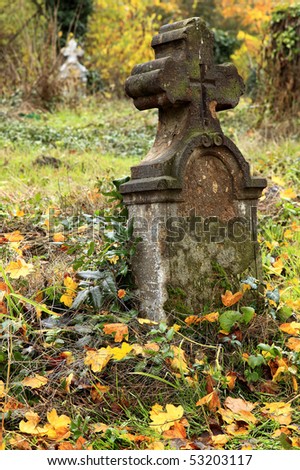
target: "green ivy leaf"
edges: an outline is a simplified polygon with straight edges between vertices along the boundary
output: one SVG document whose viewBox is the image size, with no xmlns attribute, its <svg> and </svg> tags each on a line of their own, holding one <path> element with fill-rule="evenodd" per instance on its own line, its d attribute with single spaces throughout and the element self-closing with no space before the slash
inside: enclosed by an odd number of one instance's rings
<svg viewBox="0 0 300 470">
<path fill-rule="evenodd" d="M 242 316 L 243 315 L 239 312 L 235 311 L 225 311 L 219 318 L 219 322 L 222 330 L 225 330 L 226 332 L 230 332 L 230 330 L 235 323 L 241 320 Z"/>
<path fill-rule="evenodd" d="M 241 307 L 241 310 L 243 314 L 241 320 L 241 322 L 247 325 L 248 325 L 253 318 L 255 313 L 255 309 L 251 307 Z"/>
<path fill-rule="evenodd" d="M 263 356 L 259 354 L 260 355 L 255 356 L 253 355 L 249 356 L 248 361 L 247 361 L 250 367 L 253 369 L 260 366 L 265 363 L 265 360 Z"/>
</svg>

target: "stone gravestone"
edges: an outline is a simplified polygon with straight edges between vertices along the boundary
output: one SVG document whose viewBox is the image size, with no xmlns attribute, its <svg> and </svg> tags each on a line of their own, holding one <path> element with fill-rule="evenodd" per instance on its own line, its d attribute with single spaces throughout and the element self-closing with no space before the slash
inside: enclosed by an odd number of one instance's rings
<svg viewBox="0 0 300 470">
<path fill-rule="evenodd" d="M 84 55 L 84 51 L 81 47 L 77 45 L 77 41 L 73 38 L 68 41 L 67 46 L 62 49 L 62 54 L 66 59 L 59 69 L 59 78 L 63 85 L 64 91 L 65 96 L 70 97 L 80 97 L 80 95 L 85 95 L 87 79 L 87 71 L 86 67 L 79 62 L 79 58 Z"/>
<path fill-rule="evenodd" d="M 130 77 L 126 80 L 126 92 L 134 101 L 135 106 L 140 110 L 159 108 L 159 121 L 155 143 L 143 161 L 131 169 L 131 180 L 121 186 L 124 202 L 128 206 L 130 218 L 134 218 L 134 234 L 142 238 L 133 261 L 133 271 L 141 301 L 141 310 L 149 319 L 164 320 L 178 303 L 195 312 L 219 302 L 226 284 L 238 289 L 240 280 L 249 275 L 260 279 L 261 264 L 256 236 L 256 211 L 258 199 L 267 182 L 263 179 L 251 177 L 248 164 L 234 143 L 224 135 L 217 116 L 217 112 L 235 107 L 244 89 L 243 81 L 232 64 L 215 65 L 213 58 L 213 35 L 201 18 L 193 18 L 163 26 L 151 42 L 155 52 L 155 60 L 135 66 Z"/>
</svg>

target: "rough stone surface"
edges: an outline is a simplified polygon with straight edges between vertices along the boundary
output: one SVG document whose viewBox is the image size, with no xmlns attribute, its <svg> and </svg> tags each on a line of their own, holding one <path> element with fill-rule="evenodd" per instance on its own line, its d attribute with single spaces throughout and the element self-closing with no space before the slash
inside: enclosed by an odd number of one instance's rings
<svg viewBox="0 0 300 470">
<path fill-rule="evenodd" d="M 236 146 L 223 134 L 216 112 L 237 106 L 245 87 L 233 64 L 215 65 L 213 61 L 213 35 L 199 17 L 176 23 L 163 26 L 152 42 L 156 59 L 145 64 L 136 65 L 126 83 L 126 93 L 134 99 L 135 106 L 140 110 L 157 107 L 159 111 L 159 121 L 155 143 L 145 159 L 137 166 L 132 168 L 130 181 L 121 186 L 121 191 L 135 225 L 135 234 L 142 237 L 133 261 L 133 270 L 140 293 L 142 311 L 149 319 L 164 320 L 169 312 L 181 310 L 196 311 L 219 300 L 225 284 L 237 285 L 241 277 L 250 274 L 256 278 L 260 278 L 260 264 L 259 251 L 256 239 L 256 210 L 258 198 L 266 184 L 264 179 L 251 177 L 248 164 Z"/>
</svg>

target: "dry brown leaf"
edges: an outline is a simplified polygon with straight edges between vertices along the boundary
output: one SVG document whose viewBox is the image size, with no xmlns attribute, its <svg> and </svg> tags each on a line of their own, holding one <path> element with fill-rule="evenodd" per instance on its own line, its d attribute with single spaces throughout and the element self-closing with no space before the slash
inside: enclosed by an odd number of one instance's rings
<svg viewBox="0 0 300 470">
<path fill-rule="evenodd" d="M 0 282 L 0 291 L 3 292 L 4 295 L 10 292 L 10 290 L 6 283 L 1 281 Z M 1 301 L 4 299 L 0 298 Z"/>
<path fill-rule="evenodd" d="M 288 427 L 284 426 L 286 427 L 280 427 L 279 429 L 275 430 L 275 431 L 272 435 L 272 437 L 277 438 L 278 436 L 279 438 L 281 434 L 291 435 L 291 431 Z"/>
<path fill-rule="evenodd" d="M 110 387 L 108 386 L 101 385 L 100 383 L 96 383 L 91 390 L 91 397 L 93 401 L 93 402 L 98 403 L 102 402 L 104 398 L 104 394 L 108 392 L 110 389 Z"/>
<path fill-rule="evenodd" d="M 248 426 L 245 426 L 245 424 L 239 424 L 235 422 L 229 424 L 225 427 L 226 433 L 236 437 L 248 435 L 249 431 Z"/>
<path fill-rule="evenodd" d="M 237 373 L 232 371 L 231 371 L 226 374 L 227 383 L 227 387 L 228 385 L 229 390 L 233 390 L 235 386 L 235 384 L 237 377 Z"/>
<path fill-rule="evenodd" d="M 224 306 L 229 307 L 235 304 L 243 297 L 243 293 L 239 291 L 234 294 L 230 291 L 226 290 L 225 294 L 223 295 L 221 295 L 222 302 Z"/>
<path fill-rule="evenodd" d="M 147 352 L 147 351 L 151 352 L 155 351 L 153 352 L 158 352 L 160 348 L 158 344 L 156 343 L 146 343 L 144 346 L 144 351 Z"/>
<path fill-rule="evenodd" d="M 92 425 L 93 431 L 93 432 L 98 433 L 98 432 L 101 433 L 105 433 L 109 427 L 109 426 L 103 423 L 95 423 Z"/>
<path fill-rule="evenodd" d="M 183 425 L 181 421 L 179 422 L 175 422 L 175 423 L 170 429 L 163 432 L 163 437 L 166 439 L 185 439 L 186 437 L 186 430 L 184 424 Z"/>
<path fill-rule="evenodd" d="M 218 392 L 215 390 L 201 398 L 196 404 L 196 406 L 200 406 L 207 405 L 210 410 L 215 411 L 221 407 Z"/>
<path fill-rule="evenodd" d="M 224 403 L 226 408 L 218 410 L 222 417 L 225 422 L 229 424 L 236 423 L 236 421 L 243 422 L 249 424 L 253 424 L 257 423 L 257 419 L 251 412 L 256 405 L 255 403 L 248 402 L 240 398 L 235 398 L 227 397 Z"/>
<path fill-rule="evenodd" d="M 35 375 L 31 377 L 27 377 L 22 380 L 22 385 L 35 389 L 40 388 L 48 383 L 48 379 L 46 377 L 35 374 Z"/>
<path fill-rule="evenodd" d="M 71 442 L 64 442 L 60 444 L 59 445 L 58 449 L 61 450 L 82 450 L 86 449 L 85 445 L 83 445 L 87 442 L 86 439 L 81 436 L 77 439 L 77 440 L 74 446 Z"/>
<path fill-rule="evenodd" d="M 8 313 L 6 304 L 4 302 L 0 301 L 0 315 L 6 315 Z"/>
<path fill-rule="evenodd" d="M 117 342 L 121 342 L 124 340 L 122 339 L 128 340 L 128 326 L 122 323 L 113 323 L 109 324 L 105 324 L 103 330 L 105 334 L 108 334 L 115 333 L 114 341 Z"/>
<path fill-rule="evenodd" d="M 9 442 L 12 447 L 12 448 L 20 450 L 30 450 L 32 449 L 30 444 L 26 439 L 25 437 L 17 433 L 16 432 L 9 440 Z"/>
<path fill-rule="evenodd" d="M 250 412 L 255 408 L 256 404 L 257 403 L 252 403 L 240 398 L 236 398 L 228 397 L 225 400 L 224 405 L 230 410 L 235 413 L 240 413 L 241 411 L 245 411 Z"/>
<path fill-rule="evenodd" d="M 5 403 L 0 406 L 0 411 L 1 411 L 5 412 L 24 408 L 25 406 L 24 404 L 20 402 L 16 399 L 12 397 L 8 397 L 8 398 Z M 2 405 L 2 409 L 1 407 Z"/>
</svg>

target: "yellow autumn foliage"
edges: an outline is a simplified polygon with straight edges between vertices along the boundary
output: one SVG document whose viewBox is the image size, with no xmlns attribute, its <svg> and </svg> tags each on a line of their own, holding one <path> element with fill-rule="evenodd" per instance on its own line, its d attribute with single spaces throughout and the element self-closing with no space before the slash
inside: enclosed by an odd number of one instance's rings
<svg viewBox="0 0 300 470">
<path fill-rule="evenodd" d="M 129 76 L 132 69 L 136 64 L 155 59 L 150 47 L 153 35 L 158 32 L 159 27 L 172 19 L 172 14 L 178 10 L 177 2 L 173 0 L 162 2 L 158 0 L 129 0 L 125 2 L 112 2 L 108 0 L 95 0 L 94 5 L 94 11 L 90 18 L 87 40 L 87 52 L 92 58 L 91 66 L 99 71 L 101 78 L 110 84 L 114 85 L 117 90 L 123 92 L 125 80 Z"/>
</svg>

